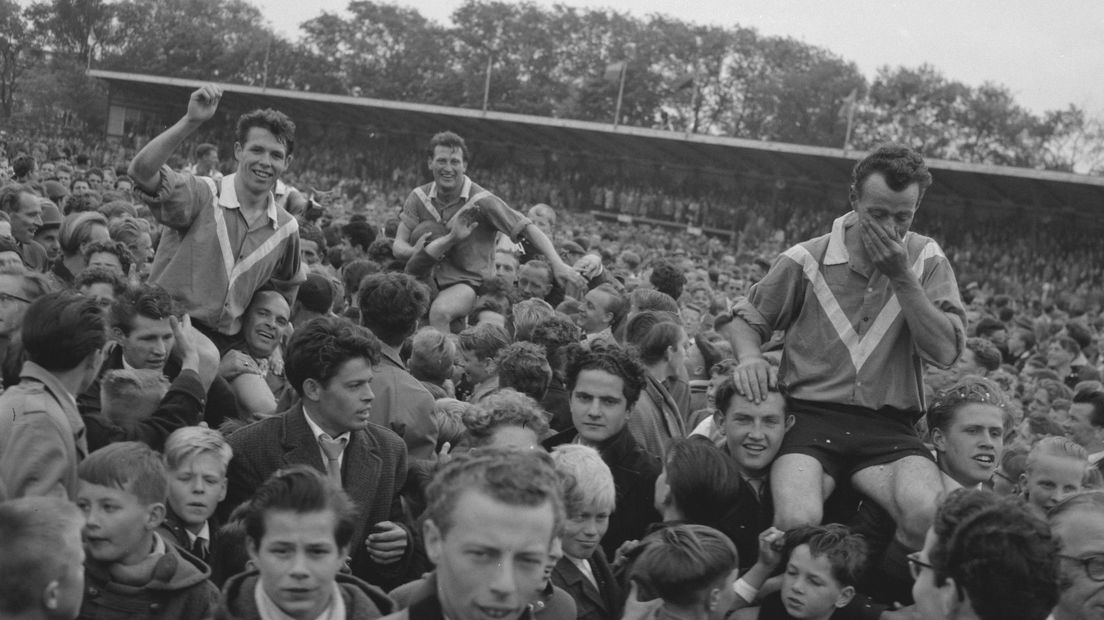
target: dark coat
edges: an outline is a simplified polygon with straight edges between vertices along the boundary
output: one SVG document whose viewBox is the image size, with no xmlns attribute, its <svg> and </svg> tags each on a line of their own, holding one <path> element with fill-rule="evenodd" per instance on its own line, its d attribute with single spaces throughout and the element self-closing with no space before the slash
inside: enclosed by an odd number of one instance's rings
<svg viewBox="0 0 1104 620">
<path fill-rule="evenodd" d="M 98 412 L 81 413 L 87 429 L 87 435 L 90 453 L 111 443 L 126 441 L 139 441 L 158 451 L 163 451 L 165 441 L 176 429 L 197 425 L 202 421 L 206 396 L 197 373 L 189 370 L 179 373 L 151 416 L 140 422 L 124 426 L 117 424 L 105 415 Z"/>
<path fill-rule="evenodd" d="M 80 620 L 149 620 L 194 618 L 199 619 L 211 617 L 217 603 L 218 590 L 208 579 L 210 571 L 199 559 L 167 542 L 165 555 L 158 560 L 153 572 L 153 579 L 145 586 L 132 586 L 113 581 L 107 567 L 92 560 L 86 562 L 84 595 L 79 616 Z"/>
<path fill-rule="evenodd" d="M 614 576 L 603 551 L 599 547 L 588 561 L 598 587 L 593 584 L 568 557 L 560 558 L 553 570 L 551 578 L 553 584 L 568 592 L 575 600 L 578 620 L 620 620 L 623 600 L 621 588 Z"/>
<path fill-rule="evenodd" d="M 608 530 L 602 540 L 602 547 L 608 557 L 613 557 L 618 547 L 625 541 L 638 540 L 644 536 L 650 524 L 662 519 L 654 507 L 655 482 L 662 468 L 659 458 L 651 455 L 637 444 L 627 426 L 597 449 L 611 471 L 616 491 L 616 507 L 610 518 Z M 554 435 L 544 442 L 544 447 L 549 450 L 555 446 L 573 442 L 579 433 L 575 427 Z"/>
<path fill-rule="evenodd" d="M 353 432 L 344 453 L 342 476 L 344 489 L 359 510 L 350 548 L 352 573 L 356 576 L 374 585 L 386 588 L 399 584 L 407 571 L 415 537 L 408 535 L 409 542 L 403 560 L 387 565 L 380 565 L 372 561 L 365 548 L 365 541 L 373 525 L 383 521 L 390 521 L 405 526 L 400 493 L 407 476 L 407 456 L 405 443 L 393 432 L 370 422 L 365 429 Z M 217 513 L 224 522 L 234 508 L 251 497 L 254 491 L 274 472 L 293 464 L 307 464 L 322 472 L 327 471 L 318 446 L 300 404 L 287 411 L 238 429 L 227 438 L 235 454 L 228 468 L 228 492 Z"/>
<path fill-rule="evenodd" d="M 178 548 L 191 553 L 191 539 L 183 522 L 168 503 L 166 503 L 166 517 L 157 531 L 166 542 L 174 545 Z M 191 554 L 210 566 L 210 552 L 218 544 L 219 538 L 218 532 L 219 526 L 212 516 L 208 521 L 210 536 L 207 545 L 207 553 L 204 557 L 194 553 Z"/>
<path fill-rule="evenodd" d="M 338 574 L 336 579 L 344 601 L 346 612 L 346 620 L 374 620 L 392 611 L 393 602 L 379 589 L 351 576 Z M 214 618 L 218 620 L 262 620 L 256 605 L 254 593 L 260 575 L 254 571 L 237 575 L 228 580 L 218 604 L 218 608 Z"/>
<path fill-rule="evenodd" d="M 436 574 L 431 574 L 426 578 L 421 580 L 421 584 L 408 594 L 408 599 L 410 606 L 384 617 L 384 620 L 446 620 L 437 593 L 437 579 Z M 526 609 L 516 620 L 533 620 L 534 616 L 530 609 Z"/>
</svg>

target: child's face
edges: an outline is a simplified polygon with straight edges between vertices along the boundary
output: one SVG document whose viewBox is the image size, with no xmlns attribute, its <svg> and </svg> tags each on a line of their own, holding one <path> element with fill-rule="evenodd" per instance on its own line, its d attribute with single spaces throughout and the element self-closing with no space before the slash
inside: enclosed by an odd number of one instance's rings
<svg viewBox="0 0 1104 620">
<path fill-rule="evenodd" d="M 829 617 L 836 608 L 846 605 L 853 594 L 853 587 L 844 587 L 833 577 L 830 562 L 826 556 L 813 556 L 808 545 L 799 545 L 792 552 L 785 570 L 782 588 L 782 600 L 787 612 L 794 618 L 815 620 Z"/>
<path fill-rule="evenodd" d="M 77 505 L 84 512 L 86 520 L 83 535 L 87 555 L 97 561 L 107 563 L 135 564 L 147 557 L 151 550 L 150 536 L 163 520 L 164 506 L 160 503 L 144 505 L 136 495 L 126 490 L 94 484 L 81 480 L 77 497 Z"/>
<path fill-rule="evenodd" d="M 1045 512 L 1069 495 L 1081 491 L 1087 464 L 1077 459 L 1048 455 L 1040 455 L 1033 462 L 1031 468 L 1021 476 L 1021 483 L 1025 497 L 1029 503 L 1041 509 Z"/>
<path fill-rule="evenodd" d="M 297 618 L 313 618 L 318 616 L 329 602 L 335 578 L 343 565 L 347 549 L 340 548 L 335 542 L 336 516 L 332 510 L 303 513 L 281 510 L 268 512 L 264 517 L 265 529 L 261 540 L 247 542 L 251 561 L 260 573 L 260 582 L 266 593 L 284 613 Z"/>
<path fill-rule="evenodd" d="M 489 378 L 492 374 L 491 370 L 487 361 L 480 359 L 476 353 L 461 348 L 464 371 L 471 382 L 477 384 Z"/>
<path fill-rule="evenodd" d="M 180 468 L 169 471 L 169 505 L 187 528 L 195 528 L 196 533 L 216 510 L 217 504 L 225 498 L 227 491 L 227 482 L 225 469 L 217 455 L 212 453 L 201 453 L 181 463 Z"/>
</svg>

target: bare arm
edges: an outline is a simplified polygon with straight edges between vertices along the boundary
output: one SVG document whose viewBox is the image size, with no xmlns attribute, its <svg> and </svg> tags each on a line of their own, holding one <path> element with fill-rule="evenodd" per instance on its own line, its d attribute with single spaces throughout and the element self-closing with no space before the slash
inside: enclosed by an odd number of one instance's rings
<svg viewBox="0 0 1104 620">
<path fill-rule="evenodd" d="M 135 181 L 139 188 L 148 193 L 156 192 L 159 186 L 160 178 L 159 170 L 182 143 L 186 139 L 204 122 L 212 117 L 217 108 L 222 91 L 216 86 L 210 84 L 202 87 L 191 94 L 186 115 L 171 127 L 150 141 L 134 158 L 129 165 L 128 173 Z"/>
<path fill-rule="evenodd" d="M 398 259 L 407 260 L 415 253 L 416 249 L 410 242 L 411 231 L 404 222 L 400 222 L 396 232 L 396 236 L 393 243 L 392 250 L 393 255 Z"/>
<path fill-rule="evenodd" d="M 551 267 L 556 278 L 572 297 L 580 298 L 587 290 L 586 280 L 571 267 L 562 260 L 556 251 L 553 242 L 535 225 L 531 223 L 525 227 L 523 233 L 537 250 L 544 256 Z"/>
</svg>

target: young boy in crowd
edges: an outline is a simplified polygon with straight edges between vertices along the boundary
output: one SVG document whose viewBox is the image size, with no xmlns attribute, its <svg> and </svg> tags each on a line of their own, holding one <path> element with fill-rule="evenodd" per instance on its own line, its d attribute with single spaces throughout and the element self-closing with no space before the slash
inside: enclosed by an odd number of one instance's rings
<svg viewBox="0 0 1104 620">
<path fill-rule="evenodd" d="M 1088 467 L 1087 454 L 1083 447 L 1065 437 L 1051 436 L 1039 440 L 1029 452 L 1025 472 L 1020 476 L 1023 498 L 1043 516 L 1055 505 L 1067 496 L 1082 491 Z"/>
<path fill-rule="evenodd" d="M 117 425 L 124 427 L 132 427 L 147 419 L 152 415 L 167 392 L 169 387 L 168 380 L 160 370 L 146 369 L 119 369 L 109 371 L 102 376 L 100 385 L 102 409 L 101 413 Z"/>
<path fill-rule="evenodd" d="M 459 335 L 460 352 L 462 356 L 465 375 L 472 385 L 472 392 L 467 402 L 477 403 L 484 397 L 498 389 L 499 385 L 498 371 L 495 360 L 499 352 L 511 342 L 509 336 L 503 327 L 490 324 L 483 324 L 465 329 Z"/>
<path fill-rule="evenodd" d="M 863 538 L 841 525 L 805 526 L 794 529 L 786 533 L 782 561 L 785 567 L 781 591 L 770 594 L 764 598 L 760 607 L 745 608 L 736 612 L 735 620 L 780 619 L 828 620 L 837 616 L 837 612 L 847 606 L 856 594 L 856 587 L 867 562 L 867 549 Z"/>
<path fill-rule="evenodd" d="M 643 540 L 644 549 L 633 566 L 631 577 L 634 585 L 638 586 L 641 600 L 656 600 L 662 603 L 655 617 L 691 620 L 717 620 L 725 618 L 735 599 L 733 586 L 738 570 L 737 552 L 731 541 L 719 531 L 702 525 L 678 524 L 656 531 Z M 631 609 L 624 614 L 626 619 L 640 616 Z M 631 600 L 627 605 L 635 608 L 639 605 Z"/>
<path fill-rule="evenodd" d="M 166 441 L 164 455 L 168 476 L 168 502 L 166 518 L 159 531 L 166 540 L 191 553 L 206 563 L 216 539 L 214 535 L 218 528 L 211 520 L 219 503 L 225 498 L 227 490 L 227 468 L 233 455 L 232 449 L 219 431 L 197 426 L 178 429 Z"/>
<path fill-rule="evenodd" d="M 83 553 L 81 537 L 84 517 L 68 499 L 52 497 L 24 497 L 0 503 L 0 618 L 36 620 L 74 620 L 79 612 L 84 586 Z"/>
<path fill-rule="evenodd" d="M 86 588 L 80 618 L 116 618 L 130 620 L 135 617 L 182 618 L 205 618 L 211 616 L 219 592 L 208 580 L 210 572 L 207 566 L 189 553 L 180 551 L 155 532 L 164 520 L 168 493 L 166 471 L 160 455 L 144 444 L 136 442 L 120 442 L 105 447 L 89 455 L 78 467 L 79 486 L 76 505 L 85 513 L 84 541 L 86 554 L 85 573 Z"/>
</svg>

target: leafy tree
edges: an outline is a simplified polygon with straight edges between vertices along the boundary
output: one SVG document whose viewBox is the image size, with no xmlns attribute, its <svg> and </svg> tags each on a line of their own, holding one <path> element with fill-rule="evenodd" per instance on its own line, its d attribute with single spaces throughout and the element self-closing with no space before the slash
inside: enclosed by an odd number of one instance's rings
<svg viewBox="0 0 1104 620">
<path fill-rule="evenodd" d="M 0 114 L 5 118 L 10 118 L 15 110 L 15 103 L 20 81 L 32 61 L 31 36 L 29 25 L 20 6 L 13 0 L 0 0 L 0 65 Z"/>
</svg>

